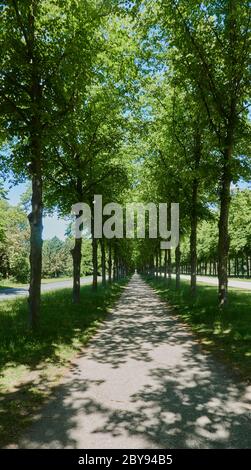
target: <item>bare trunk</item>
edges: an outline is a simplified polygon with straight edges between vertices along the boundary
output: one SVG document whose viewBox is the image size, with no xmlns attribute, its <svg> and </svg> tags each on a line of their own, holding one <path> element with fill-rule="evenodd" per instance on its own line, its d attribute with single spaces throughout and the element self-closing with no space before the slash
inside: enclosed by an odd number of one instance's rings
<svg viewBox="0 0 251 470">
<path fill-rule="evenodd" d="M 222 182 L 220 204 L 219 232 L 218 253 L 218 280 L 219 302 L 220 307 L 224 307 L 227 302 L 228 280 L 228 264 L 229 244 L 228 223 L 229 217 L 230 199 L 231 201 L 230 192 L 231 183 L 230 168 L 230 161 L 232 153 L 232 147 L 233 146 L 229 145 L 225 152 L 224 165 L 222 177 Z"/>
<path fill-rule="evenodd" d="M 177 290 L 180 289 L 180 260 L 181 258 L 180 245 L 176 248 L 175 252 L 175 256 L 176 272 L 176 288 Z"/>
<path fill-rule="evenodd" d="M 97 240 L 94 236 L 94 228 L 93 226 L 92 233 L 92 255 L 93 273 L 93 280 L 92 284 L 93 290 L 97 290 L 98 278 L 98 255 L 97 244 Z"/>
<path fill-rule="evenodd" d="M 82 238 L 76 238 L 74 247 L 71 251 L 72 256 L 73 260 L 73 291 L 72 295 L 73 303 L 75 304 L 79 304 L 80 302 L 80 286 L 81 270 L 81 266 L 82 252 L 81 254 L 82 246 Z"/>
<path fill-rule="evenodd" d="M 108 268 L 108 281 L 110 285 L 112 282 L 112 246 L 110 241 L 108 247 L 109 251 Z"/>
<path fill-rule="evenodd" d="M 190 249 L 191 263 L 191 284 L 190 282 L 192 296 L 196 296 L 197 268 L 197 235 L 198 215 L 197 211 L 198 199 L 199 181 L 198 170 L 199 170 L 202 153 L 202 138 L 200 128 L 196 126 L 194 141 L 194 173 L 195 175 L 193 180 L 192 189 L 191 219 Z"/>
<path fill-rule="evenodd" d="M 118 279 L 116 278 L 117 272 L 117 255 L 116 244 L 114 244 L 114 248 L 113 253 L 114 254 L 113 261 L 113 280 L 114 282 Z"/>
<path fill-rule="evenodd" d="M 162 280 L 162 253 L 160 249 L 159 252 L 159 276 Z"/>
<path fill-rule="evenodd" d="M 164 263 L 164 278 L 166 281 L 167 277 L 167 250 L 165 250 Z"/>
<path fill-rule="evenodd" d="M 171 250 L 168 250 L 168 281 L 169 285 L 171 283 L 172 275 L 172 257 Z"/>
<path fill-rule="evenodd" d="M 105 286 L 106 284 L 106 257 L 105 246 L 105 242 L 103 238 L 100 240 L 101 250 L 101 256 L 102 274 L 102 285 Z"/>
<path fill-rule="evenodd" d="M 29 323 L 32 328 L 36 328 L 38 324 L 40 313 L 41 291 L 42 261 L 42 216 L 43 212 L 42 205 L 42 183 L 41 168 L 39 154 L 39 147 L 36 147 L 38 153 L 35 157 L 34 165 L 36 169 L 32 179 L 32 210 L 28 217 L 30 225 L 30 282 L 28 304 L 29 302 Z"/>
<path fill-rule="evenodd" d="M 28 217 L 30 225 L 30 282 L 28 303 L 29 305 L 29 321 L 31 327 L 36 328 L 38 324 L 40 313 L 41 291 L 42 259 L 42 230 L 43 204 L 42 197 L 43 193 L 42 182 L 42 159 L 41 136 L 40 108 L 42 89 L 41 89 L 38 63 L 35 50 L 35 23 L 36 7 L 34 4 L 30 11 L 29 18 L 29 27 L 30 31 L 29 42 L 29 61 L 31 64 L 31 93 L 32 105 L 30 125 L 30 141 L 32 158 L 30 164 L 30 171 L 32 182 L 32 207 L 31 212 Z"/>
<path fill-rule="evenodd" d="M 190 283 L 192 296 L 196 295 L 197 268 L 197 212 L 197 207 L 198 187 L 198 183 L 196 178 L 193 183 L 192 193 L 192 197 L 191 220 L 191 226 L 190 245 L 190 249 L 191 275 L 191 279 Z"/>
<path fill-rule="evenodd" d="M 236 67 L 238 42 L 237 29 L 237 20 L 238 14 L 236 0 L 229 0 L 228 10 L 228 14 L 226 18 L 226 29 L 229 39 L 229 48 L 228 46 L 230 79 L 229 86 L 230 106 L 225 143 L 223 165 L 221 185 L 220 210 L 219 229 L 218 257 L 219 303 L 220 307 L 224 307 L 227 303 L 228 283 L 228 261 L 230 241 L 228 227 L 230 202 L 231 200 L 231 193 L 230 191 L 232 178 L 231 171 L 232 155 L 233 155 L 237 117 L 237 100 L 238 100 L 236 83 L 240 80 Z"/>
<path fill-rule="evenodd" d="M 246 257 L 246 263 L 247 269 L 246 267 L 247 274 L 247 278 L 251 277 L 250 276 L 250 271 L 249 258 L 247 254 Z"/>
</svg>

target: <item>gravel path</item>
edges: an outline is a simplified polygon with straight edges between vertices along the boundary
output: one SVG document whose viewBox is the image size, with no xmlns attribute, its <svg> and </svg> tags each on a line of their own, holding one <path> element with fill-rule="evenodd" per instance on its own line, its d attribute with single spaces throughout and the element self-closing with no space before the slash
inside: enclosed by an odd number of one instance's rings
<svg viewBox="0 0 251 470">
<path fill-rule="evenodd" d="M 90 343 L 84 353 L 76 360 L 72 368 L 19 444 L 21 448 L 141 448 L 251 448 L 251 387 L 246 384 L 238 382 L 227 369 L 209 354 L 203 352 L 187 327 L 181 324 L 154 292 L 138 275 L 134 275 L 113 312 Z"/>
</svg>

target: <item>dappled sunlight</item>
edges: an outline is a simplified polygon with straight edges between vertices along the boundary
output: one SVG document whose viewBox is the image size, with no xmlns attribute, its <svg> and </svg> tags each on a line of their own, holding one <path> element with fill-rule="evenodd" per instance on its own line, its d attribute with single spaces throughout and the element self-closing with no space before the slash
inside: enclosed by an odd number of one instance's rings
<svg viewBox="0 0 251 470">
<path fill-rule="evenodd" d="M 179 322 L 177 317 L 171 313 L 168 307 L 136 274 L 123 294 L 113 313 L 102 326 L 100 330 L 91 341 L 88 348 L 77 360 L 61 386 L 57 388 L 47 405 L 37 417 L 36 421 L 20 442 L 18 447 L 39 448 L 215 448 L 249 448 L 251 443 L 251 387 L 244 383 L 239 383 L 226 367 L 218 362 L 208 353 L 204 352 L 187 327 Z"/>
<path fill-rule="evenodd" d="M 188 282 L 182 280 L 180 290 L 176 291 L 174 279 L 168 286 L 164 279 L 159 279 L 147 277 L 147 281 L 152 286 L 165 302 L 169 302 L 176 311 L 179 317 L 189 324 L 200 340 L 206 347 L 218 355 L 225 361 L 229 363 L 231 367 L 235 367 L 244 377 L 250 379 L 251 367 L 251 363 L 249 359 L 251 332 L 250 328 L 251 300 L 250 292 L 241 291 L 240 289 L 230 290 L 229 295 L 229 302 L 222 311 L 217 304 L 217 287 L 201 285 L 197 287 L 197 295 L 195 300 L 190 294 L 190 287 Z"/>
<path fill-rule="evenodd" d="M 118 284 L 114 283 L 110 288 L 104 289 L 100 287 L 97 293 L 94 293 L 89 285 L 82 288 L 82 296 L 80 305 L 72 305 L 71 290 L 63 290 L 56 292 L 51 292 L 43 297 L 43 307 L 39 332 L 33 333 L 28 329 L 27 320 L 27 305 L 26 300 L 19 299 L 7 302 L 0 302 L 1 313 L 0 318 L 0 439 L 1 445 L 12 441 L 17 434 L 20 427 L 25 427 L 37 406 L 47 397 L 53 387 L 57 384 L 66 371 L 66 367 L 72 359 L 83 347 L 95 332 L 108 313 L 110 308 L 119 296 L 126 280 Z"/>
</svg>

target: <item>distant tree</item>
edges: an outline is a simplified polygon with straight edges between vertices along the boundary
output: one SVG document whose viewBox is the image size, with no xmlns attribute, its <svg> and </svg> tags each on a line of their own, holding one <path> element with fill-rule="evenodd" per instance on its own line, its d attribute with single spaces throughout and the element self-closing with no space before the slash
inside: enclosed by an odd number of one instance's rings
<svg viewBox="0 0 251 470">
<path fill-rule="evenodd" d="M 17 207 L 11 207 L 6 200 L 0 200 L 0 270 L 0 274 L 4 277 L 11 277 L 19 282 L 28 282 L 29 276 L 29 259 L 28 255 L 29 251 L 29 228 L 26 215 L 22 210 Z"/>
</svg>

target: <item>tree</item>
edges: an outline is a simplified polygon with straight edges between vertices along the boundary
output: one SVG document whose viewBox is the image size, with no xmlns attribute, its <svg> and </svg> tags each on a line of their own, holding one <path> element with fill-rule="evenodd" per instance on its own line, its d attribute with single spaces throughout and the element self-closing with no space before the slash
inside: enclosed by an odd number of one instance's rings
<svg viewBox="0 0 251 470">
<path fill-rule="evenodd" d="M 30 322 L 35 328 L 39 318 L 40 307 L 42 256 L 42 236 L 43 190 L 44 176 L 50 165 L 46 151 L 46 144 L 54 133 L 55 123 L 59 126 L 61 120 L 72 107 L 73 94 L 77 91 L 79 78 L 85 76 L 85 67 L 92 61 L 93 44 L 96 48 L 96 31 L 104 12 L 94 0 L 89 0 L 85 2 L 70 0 L 63 2 L 56 0 L 14 0 L 1 2 L 3 22 L 1 37 L 2 46 L 0 95 L 2 99 L 1 110 L 5 130 L 12 151 L 8 162 L 17 177 L 30 177 L 32 184 L 32 206 L 29 218 L 31 234 L 31 246 L 30 253 L 31 275 L 29 298 Z"/>
<path fill-rule="evenodd" d="M 84 202 L 90 205 L 93 216 L 94 194 L 109 195 L 110 199 L 114 193 L 114 188 L 119 188 L 119 192 L 127 182 L 126 162 L 121 161 L 121 146 L 126 138 L 126 121 L 125 110 L 126 82 L 125 75 L 129 59 L 127 43 L 128 33 L 125 21 L 124 28 L 120 30 L 121 22 L 116 16 L 113 18 L 109 17 L 109 21 L 104 20 L 102 24 L 104 33 L 100 40 L 99 47 L 93 53 L 86 80 L 76 92 L 73 109 L 67 116 L 48 146 L 48 151 L 54 164 L 54 169 L 48 175 L 48 179 L 45 184 L 46 204 L 51 207 L 58 207 L 61 213 L 65 215 L 70 213 L 72 205 L 78 202 Z M 82 250 L 82 238 L 76 238 L 72 249 L 73 265 L 73 301 L 77 304 L 80 300 L 80 281 Z M 91 229 L 93 253 L 93 289 L 97 288 L 97 241 Z M 114 53 L 117 49 L 118 53 L 115 61 Z M 123 64 L 124 69 L 120 70 Z"/>
<path fill-rule="evenodd" d="M 237 149 L 246 126 L 248 86 L 248 60 L 250 52 L 250 45 L 248 40 L 250 15 L 249 5 L 247 1 L 233 0 L 226 2 L 208 1 L 201 4 L 195 1 L 188 2 L 181 0 L 174 0 L 168 3 L 164 2 L 162 4 L 164 14 L 162 24 L 168 31 L 169 44 L 176 52 L 175 67 L 189 76 L 191 80 L 198 88 L 200 97 L 208 115 L 208 120 L 218 142 L 219 172 L 220 172 L 219 183 L 220 209 L 218 254 L 219 264 L 219 302 L 222 307 L 227 303 L 227 275 L 229 246 L 230 242 L 228 228 L 231 182 L 239 175 L 240 167 L 240 158 Z"/>
<path fill-rule="evenodd" d="M 29 250 L 29 229 L 26 214 L 19 208 L 10 206 L 6 199 L 0 199 L 0 261 L 1 259 L 0 268 L 0 275 L 5 278 L 11 277 L 12 278 L 19 282 L 28 282 L 29 274 L 28 252 Z"/>
</svg>

